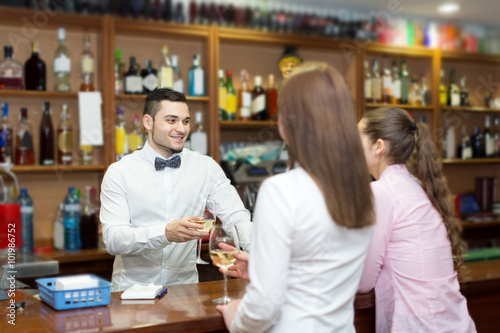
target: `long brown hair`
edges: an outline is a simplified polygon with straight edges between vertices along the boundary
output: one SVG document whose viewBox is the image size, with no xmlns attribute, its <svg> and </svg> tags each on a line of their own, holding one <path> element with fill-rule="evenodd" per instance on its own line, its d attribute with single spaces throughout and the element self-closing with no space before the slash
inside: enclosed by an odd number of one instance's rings
<svg viewBox="0 0 500 333">
<path fill-rule="evenodd" d="M 365 114 L 362 120 L 364 124 L 364 132 L 369 138 L 373 144 L 379 139 L 385 140 L 388 151 L 385 156 L 387 164 L 405 164 L 409 170 L 420 182 L 432 204 L 440 214 L 446 227 L 448 238 L 451 244 L 452 253 L 456 258 L 456 269 L 460 279 L 463 277 L 463 257 L 464 245 L 460 235 L 462 229 L 454 214 L 451 198 L 451 193 L 442 172 L 442 165 L 436 148 L 432 140 L 428 127 L 423 123 L 415 123 L 407 112 L 399 108 L 390 107 L 376 109 Z"/>
<path fill-rule="evenodd" d="M 348 89 L 342 76 L 332 67 L 323 63 L 305 63 L 293 70 L 292 75 L 285 80 L 280 91 L 278 105 L 280 126 L 287 141 L 290 158 L 298 162 L 303 169 L 311 176 L 322 191 L 328 211 L 335 223 L 348 228 L 360 228 L 374 224 L 373 206 L 367 167 L 357 129 L 354 106 Z"/>
</svg>

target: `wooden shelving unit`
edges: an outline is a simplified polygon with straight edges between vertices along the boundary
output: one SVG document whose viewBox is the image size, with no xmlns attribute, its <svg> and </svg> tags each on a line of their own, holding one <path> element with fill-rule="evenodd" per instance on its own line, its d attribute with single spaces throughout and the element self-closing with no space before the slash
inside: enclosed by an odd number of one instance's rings
<svg viewBox="0 0 500 333">
<path fill-rule="evenodd" d="M 14 166 L 12 170 L 15 174 L 38 173 L 46 173 L 69 172 L 87 173 L 102 172 L 106 170 L 106 166 L 102 165 L 90 165 L 86 166 L 82 165 L 73 165 L 67 166 L 63 165 L 45 166 L 35 165 L 33 166 Z"/>
<path fill-rule="evenodd" d="M 219 124 L 221 129 L 243 129 L 256 130 L 265 128 L 276 129 L 277 131 L 278 125 L 276 121 L 275 121 L 220 121 Z"/>
<path fill-rule="evenodd" d="M 466 221 L 462 221 L 462 227 L 465 229 L 476 229 L 490 227 L 500 227 L 500 220 L 493 220 L 489 221 L 473 222 Z"/>
<path fill-rule="evenodd" d="M 481 107 L 476 107 L 472 106 L 468 107 L 455 107 L 445 106 L 441 106 L 442 111 L 457 111 L 476 112 L 495 113 L 499 113 L 500 109 L 495 108 Z"/>
<path fill-rule="evenodd" d="M 121 100 L 126 100 L 139 101 L 144 102 L 146 99 L 147 95 L 143 94 L 133 94 L 135 95 L 129 94 L 116 94 L 114 99 Z M 210 98 L 207 96 L 186 96 L 187 101 L 198 102 L 209 102 Z"/>
<path fill-rule="evenodd" d="M 425 110 L 432 111 L 436 108 L 433 106 L 427 106 L 407 105 L 393 104 L 373 103 L 366 103 L 366 108 L 371 108 L 392 107 L 401 108 L 407 110 Z"/>
<path fill-rule="evenodd" d="M 78 97 L 78 92 L 65 92 L 43 91 L 37 91 L 15 90 L 0 90 L 0 97 L 8 97 L 31 98 L 55 99 L 74 99 Z"/>
<path fill-rule="evenodd" d="M 474 164 L 496 164 L 500 163 L 500 158 L 473 158 L 469 159 L 465 159 L 467 160 L 459 159 L 444 159 L 442 163 L 446 165 L 459 164 L 469 165 Z"/>
</svg>

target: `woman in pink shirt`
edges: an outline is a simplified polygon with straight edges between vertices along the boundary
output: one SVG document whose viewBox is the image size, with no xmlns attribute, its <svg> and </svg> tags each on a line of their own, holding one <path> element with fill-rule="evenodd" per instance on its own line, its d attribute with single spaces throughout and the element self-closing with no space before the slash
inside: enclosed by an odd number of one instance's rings
<svg viewBox="0 0 500 333">
<path fill-rule="evenodd" d="M 422 123 L 415 123 L 405 110 L 390 107 L 377 109 L 367 113 L 358 125 L 370 174 L 377 180 L 372 183 L 376 215 L 376 223 L 358 292 L 365 293 L 375 288 L 376 302 L 376 332 L 476 332 L 475 326 L 468 312 L 466 300 L 461 294 L 457 277 L 464 266 L 460 236 L 460 226 L 454 216 L 447 182 L 443 175 L 438 155 L 427 126 Z M 453 263 L 453 256 L 457 256 L 456 269 Z"/>
</svg>

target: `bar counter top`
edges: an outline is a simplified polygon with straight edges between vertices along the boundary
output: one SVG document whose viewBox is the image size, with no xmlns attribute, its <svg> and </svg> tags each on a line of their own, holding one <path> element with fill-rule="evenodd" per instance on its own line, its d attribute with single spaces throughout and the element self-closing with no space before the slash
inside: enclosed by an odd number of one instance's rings
<svg viewBox="0 0 500 333">
<path fill-rule="evenodd" d="M 133 304 L 120 300 L 120 292 L 112 293 L 109 305 L 105 306 L 59 311 L 53 310 L 50 306 L 21 290 L 16 290 L 16 299 L 25 301 L 24 311 L 16 311 L 15 326 L 8 323 L 7 310 L 8 301 L 0 301 L 0 332 L 165 332 L 225 332 L 225 327 L 222 318 L 216 310 L 212 300 L 222 296 L 223 288 L 222 280 L 169 287 L 167 294 L 160 299 Z M 491 323 L 485 309 L 490 308 L 490 312 L 497 312 L 499 308 L 500 290 L 500 259 L 468 263 L 470 272 L 467 283 L 462 285 L 462 291 L 468 299 L 470 312 L 477 324 L 481 324 L 478 320 L 485 321 L 484 325 L 477 325 L 480 333 L 479 327 L 496 328 L 499 323 Z M 355 324 L 358 332 L 374 332 L 374 292 L 363 295 L 357 295 L 355 301 Z M 228 284 L 229 297 L 239 298 L 243 296 L 247 282 L 239 279 L 229 279 Z"/>
</svg>

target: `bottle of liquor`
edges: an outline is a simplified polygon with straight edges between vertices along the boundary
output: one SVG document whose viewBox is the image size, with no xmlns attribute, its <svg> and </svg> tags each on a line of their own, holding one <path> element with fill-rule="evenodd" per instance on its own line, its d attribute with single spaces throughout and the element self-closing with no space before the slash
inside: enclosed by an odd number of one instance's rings
<svg viewBox="0 0 500 333">
<path fill-rule="evenodd" d="M 49 102 L 43 102 L 43 113 L 40 125 L 39 136 L 40 150 L 40 154 L 39 165 L 54 165 L 55 161 L 54 146 L 54 130 L 52 121 L 51 117 L 50 106 Z"/>
<path fill-rule="evenodd" d="M 15 165 L 35 165 L 35 158 L 33 146 L 33 134 L 31 123 L 28 122 L 28 109 L 24 107 L 20 109 L 20 119 L 16 133 L 15 142 Z"/>
<path fill-rule="evenodd" d="M 369 65 L 368 60 L 365 60 L 364 64 L 365 70 L 364 92 L 366 102 L 369 103 L 373 102 L 373 84 L 370 71 L 369 70 Z"/>
<path fill-rule="evenodd" d="M 140 75 L 139 68 L 138 64 L 136 64 L 136 60 L 134 56 L 130 56 L 130 63 L 129 70 L 124 74 L 125 90 L 125 94 L 142 94 L 143 90 L 142 83 L 142 79 Z"/>
<path fill-rule="evenodd" d="M 128 152 L 131 153 L 137 150 L 138 150 L 142 149 L 143 145 L 143 137 L 144 131 L 141 123 L 137 114 L 136 113 L 133 117 L 132 126 L 131 130 L 128 136 Z"/>
<path fill-rule="evenodd" d="M 70 83 L 70 76 L 71 62 L 70 53 L 65 43 L 65 28 L 58 28 L 58 36 L 59 44 L 55 51 L 54 58 L 54 79 L 55 85 L 54 90 L 61 92 L 68 92 L 71 90 Z"/>
<path fill-rule="evenodd" d="M 251 107 L 252 111 L 252 120 L 267 120 L 268 116 L 266 108 L 266 97 L 265 92 L 261 85 L 262 81 L 261 76 L 255 76 L 255 86 L 251 93 L 252 99 Z"/>
<path fill-rule="evenodd" d="M 124 113 L 122 108 L 118 108 L 117 111 L 115 130 L 115 149 L 116 161 L 119 161 L 122 157 L 128 153 L 127 133 L 126 129 L 126 125 L 124 117 Z"/>
<path fill-rule="evenodd" d="M 470 106 L 469 94 L 467 90 L 466 83 L 466 78 L 465 76 L 461 78 L 460 83 L 460 106 Z"/>
<path fill-rule="evenodd" d="M 158 83 L 158 88 L 168 88 L 173 89 L 173 69 L 168 54 L 168 46 L 164 45 L 161 52 L 162 56 L 160 61 Z"/>
<path fill-rule="evenodd" d="M 494 118 L 494 132 L 493 136 L 495 144 L 495 157 L 500 157 L 500 121 L 498 115 L 495 115 Z"/>
<path fill-rule="evenodd" d="M 32 47 L 32 53 L 30 58 L 26 61 L 25 66 L 25 90 L 33 90 L 46 91 L 46 66 L 44 61 L 40 59 L 39 53 L 39 49 L 38 42 L 32 42 L 31 49 Z"/>
<path fill-rule="evenodd" d="M 184 6 L 182 2 L 180 1 L 179 1 L 175 4 L 175 8 L 173 17 L 173 21 L 177 23 L 184 23 L 186 22 L 186 18 L 184 12 Z"/>
<path fill-rule="evenodd" d="M 398 72 L 397 62 L 395 59 L 392 63 L 392 76 L 393 74 L 392 81 L 392 93 L 391 104 L 395 105 L 401 103 L 401 80 L 399 70 Z"/>
<path fill-rule="evenodd" d="M 84 42 L 84 49 L 80 57 L 80 62 L 81 80 L 80 91 L 95 91 L 94 78 L 94 65 L 95 67 L 94 60 L 94 56 L 90 49 L 90 37 L 88 34 L 84 34 L 83 40 Z"/>
<path fill-rule="evenodd" d="M 8 119 L 8 103 L 2 103 L 2 117 L 0 121 L 0 163 L 12 163 L 13 159 L 13 129 L 11 123 Z"/>
<path fill-rule="evenodd" d="M 188 20 L 190 24 L 200 24 L 200 19 L 198 13 L 198 1 L 194 0 L 191 0 L 189 3 L 189 20 Z"/>
<path fill-rule="evenodd" d="M 191 150 L 199 152 L 200 154 L 207 155 L 207 134 L 204 130 L 203 125 L 203 112 L 199 111 L 195 113 L 195 131 L 191 133 Z"/>
<path fill-rule="evenodd" d="M 388 104 L 391 102 L 392 96 L 392 82 L 391 71 L 388 65 L 387 61 L 387 57 L 384 57 L 384 66 L 382 80 L 383 104 Z"/>
<path fill-rule="evenodd" d="M 241 83 L 241 87 L 238 91 L 238 114 L 237 119 L 243 121 L 247 121 L 251 119 L 251 92 L 248 87 L 247 83 L 249 78 L 248 72 L 245 69 L 240 72 Z"/>
<path fill-rule="evenodd" d="M 79 226 L 81 207 L 79 198 L 78 198 L 74 187 L 69 187 L 68 192 L 64 200 L 63 222 L 64 230 L 64 249 L 67 251 L 75 251 L 81 249 L 81 245 L 80 230 Z"/>
<path fill-rule="evenodd" d="M 421 106 L 422 104 L 422 96 L 420 87 L 418 83 L 418 79 L 415 75 L 412 79 L 409 93 L 408 98 L 408 104 L 410 105 Z"/>
<path fill-rule="evenodd" d="M 121 49 L 117 48 L 116 50 L 115 48 L 115 61 L 114 65 L 115 83 L 115 94 L 120 94 L 124 93 L 124 84 L 123 79 L 124 65 L 121 61 Z"/>
<path fill-rule="evenodd" d="M 232 121 L 236 120 L 237 103 L 236 98 L 236 92 L 233 86 L 232 79 L 232 70 L 228 69 L 226 72 L 226 104 L 227 120 Z"/>
<path fill-rule="evenodd" d="M 407 67 L 406 61 L 402 61 L 401 64 L 401 101 L 400 101 L 402 105 L 407 105 L 408 103 L 408 98 L 410 86 L 410 80 L 409 73 Z"/>
<path fill-rule="evenodd" d="M 184 85 L 182 76 L 180 70 L 178 66 L 178 59 L 179 59 L 177 55 L 172 55 L 172 61 L 173 81 L 173 90 L 178 91 L 176 92 L 184 93 Z"/>
<path fill-rule="evenodd" d="M 463 159 L 469 159 L 473 157 L 473 153 L 470 138 L 467 134 L 466 127 L 467 126 L 463 125 L 462 128 L 461 147 L 459 156 Z"/>
<path fill-rule="evenodd" d="M 495 153 L 495 143 L 493 135 L 490 128 L 490 116 L 486 114 L 485 119 L 485 127 L 483 131 L 483 135 L 485 144 L 485 157 L 494 157 Z"/>
<path fill-rule="evenodd" d="M 269 82 L 268 87 L 266 91 L 266 108 L 268 112 L 269 119 L 273 120 L 277 120 L 278 116 L 277 112 L 278 92 L 274 84 L 274 75 L 270 73 L 269 78 Z"/>
<path fill-rule="evenodd" d="M 33 237 L 33 202 L 30 196 L 29 196 L 26 188 L 22 188 L 18 197 L 16 201 L 20 206 L 21 216 L 21 230 L 22 246 L 21 248 L 23 251 L 28 253 L 33 252 L 33 244 L 34 246 Z"/>
<path fill-rule="evenodd" d="M 53 222 L 53 247 L 56 249 L 60 250 L 64 250 L 64 203 L 60 203 Z"/>
<path fill-rule="evenodd" d="M 459 89 L 455 81 L 455 70 L 453 67 L 450 72 L 450 82 L 448 92 L 448 106 L 460 106 L 460 96 Z"/>
<path fill-rule="evenodd" d="M 4 46 L 4 60 L 0 64 L 0 89 L 23 89 L 23 68 L 21 64 L 14 60 L 13 51 L 12 46 Z"/>
<path fill-rule="evenodd" d="M 426 75 L 424 74 L 422 74 L 421 81 L 422 79 L 421 94 L 422 106 L 429 106 L 431 103 L 431 93 L 429 89 L 428 90 Z"/>
<path fill-rule="evenodd" d="M 382 81 L 379 70 L 378 61 L 377 59 L 373 59 L 372 66 L 372 92 L 373 96 L 372 101 L 374 103 L 381 103 L 382 101 Z"/>
<path fill-rule="evenodd" d="M 146 66 L 145 68 L 141 70 L 143 93 L 146 94 L 157 88 L 158 85 L 157 70 L 152 67 L 152 61 L 150 60 L 146 60 Z"/>
<path fill-rule="evenodd" d="M 205 96 L 205 77 L 204 70 L 200 64 L 200 55 L 196 54 L 193 58 L 193 64 L 189 70 L 188 85 L 189 87 L 188 92 L 190 96 Z"/>
<path fill-rule="evenodd" d="M 81 249 L 97 249 L 98 245 L 99 233 L 99 225 L 97 217 L 96 210 L 92 201 L 91 195 L 92 187 L 87 185 L 85 191 L 85 200 L 83 204 L 79 223 L 81 242 Z"/>
<path fill-rule="evenodd" d="M 63 103 L 61 114 L 61 120 L 58 126 L 57 131 L 57 163 L 63 165 L 71 165 L 73 160 L 73 135 L 71 122 L 69 120 L 69 115 L 67 105 Z"/>
<path fill-rule="evenodd" d="M 439 88 L 439 102 L 441 106 L 445 106 L 448 105 L 448 100 L 447 91 L 444 82 L 444 71 L 442 68 L 440 73 L 441 77 Z"/>
<path fill-rule="evenodd" d="M 473 152 L 473 156 L 474 158 L 478 158 L 485 157 L 485 143 L 483 134 L 482 134 L 479 126 L 476 126 L 473 134 L 470 139 Z"/>
<path fill-rule="evenodd" d="M 446 124 L 446 158 L 449 159 L 453 159 L 457 156 L 455 154 L 456 152 L 455 128 L 452 126 L 450 121 L 447 121 Z"/>
<path fill-rule="evenodd" d="M 224 81 L 224 73 L 223 69 L 219 69 L 218 74 L 218 94 L 219 116 L 219 120 L 227 120 L 228 118 L 226 107 L 227 97 L 227 86 L 225 82 Z"/>
</svg>

